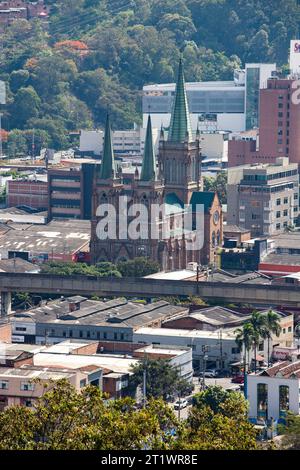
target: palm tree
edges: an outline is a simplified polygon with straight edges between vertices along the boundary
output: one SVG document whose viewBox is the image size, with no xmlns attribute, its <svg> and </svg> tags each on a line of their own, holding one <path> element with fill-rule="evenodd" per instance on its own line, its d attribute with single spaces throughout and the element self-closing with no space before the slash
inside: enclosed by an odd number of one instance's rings
<svg viewBox="0 0 300 470">
<path fill-rule="evenodd" d="M 249 322 L 250 322 L 253 328 L 253 333 L 254 355 L 254 371 L 256 374 L 257 366 L 257 346 L 259 342 L 260 337 L 264 334 L 266 321 L 265 317 L 266 316 L 261 313 L 256 311 L 253 311 L 250 318 Z"/>
<path fill-rule="evenodd" d="M 270 364 L 270 341 L 272 337 L 272 334 L 275 334 L 278 338 L 279 336 L 281 331 L 280 320 L 280 316 L 270 308 L 266 315 L 265 316 L 265 325 L 261 333 L 263 338 L 268 340 L 268 350 L 267 354 L 268 360 L 268 367 Z"/>
<path fill-rule="evenodd" d="M 235 330 L 236 338 L 235 340 L 238 347 L 241 351 L 244 347 L 244 389 L 245 397 L 247 398 L 246 378 L 247 370 L 247 354 L 249 360 L 249 352 L 252 346 L 254 337 L 254 332 L 252 324 L 248 321 L 249 322 L 244 323 L 242 327 Z"/>
</svg>

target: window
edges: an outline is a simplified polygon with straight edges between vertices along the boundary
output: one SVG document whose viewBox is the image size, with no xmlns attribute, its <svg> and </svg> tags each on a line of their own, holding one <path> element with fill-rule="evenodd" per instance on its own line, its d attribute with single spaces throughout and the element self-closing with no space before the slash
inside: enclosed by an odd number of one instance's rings
<svg viewBox="0 0 300 470">
<path fill-rule="evenodd" d="M 34 391 L 35 385 L 33 383 L 27 382 L 21 382 L 20 390 L 25 391 Z"/>
<path fill-rule="evenodd" d="M 276 201 L 276 204 L 277 206 L 281 204 L 281 200 L 279 197 Z"/>
<path fill-rule="evenodd" d="M 283 117 L 283 113 L 281 112 L 279 112 L 278 115 L 279 118 L 282 118 Z"/>
<path fill-rule="evenodd" d="M 289 409 L 289 386 L 285 385 L 280 385 L 279 388 L 279 416 L 285 416 L 287 410 L 288 411 Z"/>
<path fill-rule="evenodd" d="M 117 333 L 114 333 L 114 340 L 117 340 L 118 338 L 118 337 Z"/>
<path fill-rule="evenodd" d="M 288 199 L 286 196 L 284 199 L 284 204 L 287 204 L 288 203 Z"/>
<path fill-rule="evenodd" d="M 286 328 L 282 328 L 284 329 L 282 331 L 284 335 L 286 332 Z"/>
<path fill-rule="evenodd" d="M 25 332 L 26 331 L 26 327 L 16 327 L 16 331 L 21 331 Z"/>
<path fill-rule="evenodd" d="M 279 223 L 277 223 L 276 226 L 276 230 L 279 230 L 281 228 L 281 224 Z"/>
<path fill-rule="evenodd" d="M 79 333 L 79 337 L 82 338 L 83 338 L 83 333 L 80 329 Z"/>
<path fill-rule="evenodd" d="M 69 337 L 72 338 L 73 336 L 73 331 L 71 330 L 69 330 Z"/>
<path fill-rule="evenodd" d="M 284 210 L 283 214 L 284 216 L 288 216 L 288 210 Z"/>
<path fill-rule="evenodd" d="M 8 390 L 9 386 L 9 382 L 7 381 L 1 380 L 0 383 L 0 389 L 3 390 Z"/>
<path fill-rule="evenodd" d="M 90 338 L 90 331 L 87 331 L 86 336 L 87 334 L 87 338 Z"/>
<path fill-rule="evenodd" d="M 63 331 L 63 337 L 66 337 L 66 331 Z"/>
<path fill-rule="evenodd" d="M 240 349 L 236 347 L 233 347 L 231 350 L 231 354 L 238 354 L 240 351 Z"/>
<path fill-rule="evenodd" d="M 267 419 L 268 415 L 268 388 L 267 384 L 258 383 L 257 388 L 257 418 Z"/>
<path fill-rule="evenodd" d="M 121 341 L 125 340 L 124 339 L 124 333 L 121 333 L 120 336 Z"/>
<path fill-rule="evenodd" d="M 276 218 L 280 218 L 281 214 L 280 210 L 279 212 L 278 210 L 276 213 Z"/>
<path fill-rule="evenodd" d="M 292 331 L 292 327 L 290 325 L 288 328 L 288 332 L 291 332 Z"/>
<path fill-rule="evenodd" d="M 259 351 L 263 351 L 264 349 L 264 344 L 262 341 L 260 344 L 259 342 L 258 349 Z"/>
<path fill-rule="evenodd" d="M 82 388 L 86 386 L 86 379 L 82 379 L 81 381 L 80 379 L 80 388 Z"/>
</svg>

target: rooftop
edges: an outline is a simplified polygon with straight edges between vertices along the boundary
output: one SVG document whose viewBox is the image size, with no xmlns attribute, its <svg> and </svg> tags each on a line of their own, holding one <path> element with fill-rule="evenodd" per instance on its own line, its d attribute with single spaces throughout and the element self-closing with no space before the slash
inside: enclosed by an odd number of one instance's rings
<svg viewBox="0 0 300 470">
<path fill-rule="evenodd" d="M 126 374 L 129 373 L 132 365 L 138 364 L 139 360 L 120 355 L 107 355 L 103 354 L 87 355 L 82 355 L 78 354 L 74 355 L 66 354 L 56 354 L 44 352 L 34 355 L 34 365 L 46 367 L 59 366 L 71 369 L 75 369 L 82 368 L 93 365 L 113 372 Z"/>
<path fill-rule="evenodd" d="M 29 380 L 39 379 L 44 380 L 58 380 L 68 378 L 74 375 L 70 372 L 63 372 L 53 371 L 47 370 L 47 371 L 39 369 L 15 368 L 0 368 L 0 377 L 3 378 L 15 377 L 16 378 L 23 378 Z"/>
<path fill-rule="evenodd" d="M 85 247 L 89 243 L 90 237 L 90 221 L 74 220 L 70 221 L 66 220 L 54 220 L 46 225 L 34 225 L 26 228 L 26 230 L 12 230 L 0 238 L 0 252 L 4 258 L 8 251 L 15 251 L 39 253 L 51 253 L 54 249 L 55 253 L 71 254 Z"/>
<path fill-rule="evenodd" d="M 66 325 L 78 324 L 99 326 L 108 324 L 112 327 L 121 325 L 125 327 L 134 328 L 148 325 L 158 320 L 163 320 L 171 316 L 187 312 L 187 307 L 175 306 L 163 300 L 147 304 L 130 302 L 123 298 L 119 298 L 106 301 L 99 301 L 89 300 L 83 296 L 78 303 L 79 309 L 74 311 L 70 311 L 70 303 L 74 303 L 74 297 L 69 297 L 50 302 L 46 305 L 27 311 L 22 314 L 22 321 L 26 321 L 25 318 L 32 319 L 37 323 L 52 323 Z M 17 314 L 14 318 L 14 320 L 21 317 Z"/>
<path fill-rule="evenodd" d="M 274 377 L 281 378 L 300 378 L 300 361 L 290 362 L 292 361 L 285 361 L 278 363 L 262 372 L 257 375 L 264 376 Z"/>
<path fill-rule="evenodd" d="M 195 330 L 197 329 L 191 330 L 181 329 L 155 328 L 151 328 L 146 327 L 137 329 L 135 332 L 136 335 L 150 335 L 155 336 L 186 337 L 202 339 L 219 339 L 220 335 L 219 331 Z M 234 333 L 230 331 L 222 332 L 222 340 L 234 340 L 235 338 Z"/>
</svg>

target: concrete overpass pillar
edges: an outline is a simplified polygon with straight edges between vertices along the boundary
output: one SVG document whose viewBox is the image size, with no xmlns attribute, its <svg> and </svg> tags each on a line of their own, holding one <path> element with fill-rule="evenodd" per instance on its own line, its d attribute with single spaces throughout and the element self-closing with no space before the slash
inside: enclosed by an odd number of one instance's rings
<svg viewBox="0 0 300 470">
<path fill-rule="evenodd" d="M 10 314 L 11 312 L 11 292 L 1 292 L 0 295 L 0 317 L 4 317 Z"/>
</svg>

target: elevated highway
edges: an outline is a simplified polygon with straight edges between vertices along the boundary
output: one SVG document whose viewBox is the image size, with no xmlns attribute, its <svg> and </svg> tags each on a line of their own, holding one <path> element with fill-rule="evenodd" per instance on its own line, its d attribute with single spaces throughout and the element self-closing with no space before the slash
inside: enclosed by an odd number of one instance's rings
<svg viewBox="0 0 300 470">
<path fill-rule="evenodd" d="M 232 303 L 247 303 L 253 305 L 278 306 L 287 306 L 300 307 L 300 288 L 296 286 L 290 286 L 243 284 L 215 282 L 173 281 L 163 281 L 154 279 L 134 278 L 98 278 L 90 276 L 66 276 L 43 274 L 0 273 L 1 314 L 6 315 L 10 307 L 11 292 L 23 292 L 54 295 L 113 296 L 140 297 L 151 298 L 155 297 L 190 296 L 198 296 L 208 301 Z"/>
</svg>

